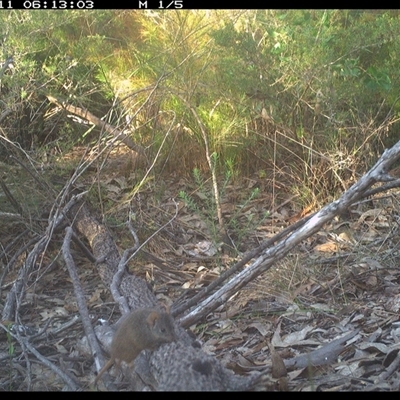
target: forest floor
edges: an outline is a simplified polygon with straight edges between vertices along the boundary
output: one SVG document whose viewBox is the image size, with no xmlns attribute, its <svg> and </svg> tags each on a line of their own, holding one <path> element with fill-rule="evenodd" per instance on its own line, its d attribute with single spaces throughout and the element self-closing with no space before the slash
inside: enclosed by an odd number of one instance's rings
<svg viewBox="0 0 400 400">
<path fill-rule="evenodd" d="M 356 333 L 336 358 L 319 367 L 288 367 L 287 388 L 294 391 L 315 390 L 363 390 L 393 391 L 400 389 L 400 311 L 399 228 L 400 193 L 394 190 L 355 206 L 345 216 L 333 221 L 300 245 L 293 252 L 231 298 L 204 321 L 191 327 L 205 351 L 216 356 L 225 366 L 238 374 L 247 374 L 271 364 L 269 341 L 284 361 L 309 353 L 351 332 Z M 148 243 L 129 266 L 130 270 L 150 283 L 160 301 L 171 304 L 178 299 L 189 298 L 217 277 L 244 254 L 289 225 L 303 212 L 290 202 L 285 203 L 284 195 L 276 201 L 260 176 L 237 179 L 225 186 L 221 198 L 223 215 L 230 238 L 227 247 L 215 240 L 216 217 L 211 205 L 212 194 L 207 183 L 202 187 L 188 179 L 164 178 L 162 186 L 149 184 L 128 202 L 136 178 L 135 174 L 114 165 L 102 171 L 101 186 L 104 209 L 112 210 L 102 214 L 121 251 L 132 245 L 132 239 L 123 223 L 128 212 L 134 212 L 134 225 L 142 242 L 174 215 L 176 203 L 179 215 Z M 55 236 L 27 290 L 19 315 L 21 322 L 37 331 L 43 328 L 50 319 L 52 331 L 46 342 L 36 343 L 36 349 L 85 384 L 94 379 L 93 359 L 82 350 L 83 329 L 79 320 L 73 320 L 77 307 L 68 272 L 59 253 L 64 233 Z M 0 389 L 5 390 L 27 390 L 27 359 L 30 358 L 31 390 L 59 390 L 63 386 L 57 375 L 24 351 L 2 331 L 0 335 Z M 114 322 L 119 318 L 111 296 L 97 275 L 95 266 L 76 248 L 75 259 L 93 319 L 106 318 Z M 3 249 L 23 230 L 18 224 L 3 221 L 0 239 Z M 4 272 L 1 287 L 2 303 L 22 264 L 17 263 L 11 271 Z M 89 173 L 81 188 L 87 187 L 96 177 Z M 178 200 L 183 190 L 192 204 Z M 7 250 L 9 259 L 17 249 L 15 246 Z M 261 188 L 256 197 L 252 195 L 255 188 Z"/>
</svg>

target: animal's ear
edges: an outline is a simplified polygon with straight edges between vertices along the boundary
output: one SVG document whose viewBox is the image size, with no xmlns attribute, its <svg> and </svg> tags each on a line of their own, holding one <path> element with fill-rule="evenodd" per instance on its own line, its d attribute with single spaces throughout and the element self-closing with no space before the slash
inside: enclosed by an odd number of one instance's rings
<svg viewBox="0 0 400 400">
<path fill-rule="evenodd" d="M 154 326 L 156 322 L 159 317 L 159 313 L 156 311 L 152 311 L 148 316 L 146 320 L 149 326 Z"/>
</svg>

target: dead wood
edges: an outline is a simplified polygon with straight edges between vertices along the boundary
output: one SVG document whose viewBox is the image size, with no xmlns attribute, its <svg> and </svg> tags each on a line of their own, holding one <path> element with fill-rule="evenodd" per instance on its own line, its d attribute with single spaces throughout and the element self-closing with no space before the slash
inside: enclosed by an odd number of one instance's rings
<svg viewBox="0 0 400 400">
<path fill-rule="evenodd" d="M 142 388 L 144 382 L 155 390 L 242 390 L 249 389 L 258 377 L 245 377 L 237 376 L 225 368 L 213 357 L 203 352 L 197 343 L 177 323 L 175 329 L 178 337 L 177 342 L 162 345 L 149 356 L 142 353 L 135 363 L 135 368 L 132 383 L 134 389 L 138 390 Z M 94 218 L 86 207 L 82 205 L 71 212 L 75 214 L 75 225 L 79 232 L 88 240 L 96 259 L 100 260 L 97 264 L 98 271 L 104 283 L 109 287 L 118 268 L 120 257 L 116 247 L 106 229 Z M 125 272 L 119 288 L 121 295 L 125 297 L 131 309 L 150 307 L 161 308 L 156 298 L 143 279 Z"/>
<path fill-rule="evenodd" d="M 92 325 L 90 321 L 89 312 L 85 299 L 85 294 L 81 286 L 76 268 L 70 249 L 70 244 L 73 233 L 72 228 L 68 226 L 62 248 L 63 256 L 70 274 L 72 280 L 79 311 L 82 321 L 85 333 L 94 356 L 97 367 L 100 368 L 100 365 L 104 365 L 104 359 L 98 342 Z"/>
<path fill-rule="evenodd" d="M 132 139 L 123 132 L 118 129 L 110 124 L 103 121 L 99 118 L 86 109 L 78 107 L 71 105 L 66 102 L 57 99 L 52 96 L 48 95 L 47 97 L 49 101 L 82 118 L 85 119 L 95 125 L 107 132 L 109 134 L 111 134 L 116 138 L 122 141 L 125 145 L 139 154 L 145 157 L 145 149 L 141 146 L 133 142 Z"/>
<path fill-rule="evenodd" d="M 358 334 L 358 330 L 347 334 L 340 338 L 328 343 L 313 351 L 309 353 L 301 355 L 285 361 L 286 368 L 291 369 L 295 369 L 306 368 L 312 366 L 320 366 L 324 365 L 333 364 L 337 361 L 339 355 L 346 347 L 346 343 L 352 339 Z"/>
<path fill-rule="evenodd" d="M 143 353 L 135 366 L 132 388 L 141 389 L 145 384 L 156 390 L 242 390 L 251 388 L 258 380 L 260 375 L 252 377 L 241 377 L 235 375 L 225 368 L 213 357 L 204 353 L 199 346 L 177 323 L 178 342 L 163 345 L 151 354 Z M 266 270 L 275 262 L 283 257 L 301 241 L 316 233 L 324 224 L 362 198 L 376 190 L 370 187 L 377 182 L 391 182 L 395 180 L 386 172 L 400 156 L 400 141 L 391 149 L 386 151 L 373 168 L 337 200 L 297 225 L 295 230 L 287 231 L 282 240 L 272 239 L 260 247 L 262 251 L 249 253 L 245 258 L 256 258 L 254 262 L 234 277 L 224 286 L 198 305 L 181 319 L 185 326 L 199 320 L 223 303 L 238 290 Z M 12 289 L 7 297 L 2 319 L 11 319 L 16 312 L 16 305 L 21 303 L 29 273 L 33 268 L 40 253 L 44 252 L 54 230 L 64 219 L 67 212 L 74 221 L 74 226 L 80 234 L 87 239 L 91 247 L 99 274 L 106 286 L 110 287 L 120 264 L 120 256 L 115 244 L 106 228 L 96 220 L 83 204 L 72 206 L 79 198 L 75 197 L 64 209 L 59 211 L 50 222 L 46 232 L 28 256 Z M 125 297 L 131 309 L 146 307 L 160 307 L 155 296 L 148 287 L 145 281 L 125 271 L 119 289 L 121 295 Z M 352 332 L 331 345 L 316 351 L 311 363 L 318 365 L 327 361 L 332 362 L 344 347 L 344 342 L 356 334 Z M 300 359 L 286 360 L 284 365 L 298 367 L 310 362 L 310 354 Z M 180 307 L 181 312 L 185 312 L 185 307 Z M 238 269 L 237 264 L 234 268 L 235 274 Z M 32 352 L 28 341 L 26 346 Z M 77 387 L 71 384 L 71 388 Z"/>
<path fill-rule="evenodd" d="M 2 320 L 14 320 L 14 317 L 24 297 L 29 275 L 34 268 L 38 259 L 40 258 L 40 254 L 45 250 L 54 232 L 64 220 L 66 214 L 73 205 L 83 197 L 86 193 L 82 193 L 72 197 L 62 210 L 57 209 L 52 217 L 44 234 L 39 238 L 35 239 L 35 244 L 33 249 L 29 253 L 24 264 L 20 269 L 16 280 L 7 295 L 2 314 Z"/>
<path fill-rule="evenodd" d="M 257 254 L 251 253 L 251 258 L 257 257 L 253 262 L 235 276 L 217 291 L 206 298 L 187 314 L 180 319 L 181 326 L 189 326 L 197 322 L 227 301 L 234 294 L 261 274 L 268 270 L 274 264 L 285 256 L 296 246 L 302 241 L 313 235 L 321 229 L 323 225 L 345 211 L 353 204 L 365 196 L 373 185 L 378 182 L 391 182 L 396 180 L 387 173 L 391 167 L 400 157 L 400 141 L 390 149 L 386 150 L 374 166 L 357 182 L 351 187 L 337 200 L 325 206 L 321 210 L 305 220 L 298 222 L 296 230 L 281 240 L 275 245 L 268 247 L 264 245 L 259 247 L 263 250 Z M 276 239 L 272 238 L 267 243 L 274 243 Z M 201 298 L 205 293 L 199 293 L 197 297 Z M 231 267 L 236 271 L 238 266 Z M 229 272 L 225 275 L 229 276 Z"/>
<path fill-rule="evenodd" d="M 14 338 L 14 339 L 18 341 L 21 346 L 23 350 L 29 372 L 30 368 L 30 364 L 29 358 L 27 355 L 27 350 L 33 354 L 39 360 L 50 369 L 52 370 L 64 380 L 68 386 L 70 390 L 79 390 L 79 383 L 73 379 L 52 362 L 51 362 L 38 351 L 26 338 L 22 338 L 18 331 L 17 333 L 10 332 L 4 325 L 0 324 L 0 328 L 1 328 Z M 31 382 L 30 373 L 28 373 L 28 390 L 30 390 Z"/>
<path fill-rule="evenodd" d="M 46 327 L 43 332 L 35 333 L 30 332 L 30 329 L 20 324 L 19 310 L 24 300 L 30 274 L 31 274 L 40 262 L 40 256 L 46 249 L 51 239 L 53 234 L 59 227 L 64 220 L 66 214 L 71 207 L 86 194 L 83 193 L 72 197 L 62 210 L 58 209 L 54 210 L 54 214 L 49 219 L 49 224 L 44 234 L 34 240 L 35 245 L 26 258 L 26 260 L 18 272 L 18 276 L 7 295 L 2 314 L 2 321 L 15 321 L 15 324 L 10 324 L 7 328 L 3 325 L 0 326 L 9 333 L 8 334 L 14 338 L 19 342 L 24 353 L 28 370 L 28 389 L 31 386 L 29 357 L 27 355 L 27 350 L 62 378 L 70 390 L 77 390 L 80 384 L 76 382 L 70 376 L 63 371 L 53 362 L 49 360 L 35 348 L 31 342 L 40 336 L 44 337 L 44 332 L 48 325 Z"/>
<path fill-rule="evenodd" d="M 181 322 L 187 326 L 197 321 L 227 301 L 230 296 L 270 267 L 274 262 L 283 257 L 301 241 L 312 235 L 335 216 L 341 213 L 365 195 L 372 185 L 380 181 L 387 182 L 395 179 L 386 173 L 390 167 L 400 156 L 400 141 L 391 149 L 386 151 L 372 169 L 355 184 L 339 199 L 328 205 L 300 225 L 291 235 L 280 241 L 274 246 L 264 249 L 254 262 L 211 296 L 207 298 L 188 314 L 182 318 Z M 212 357 L 205 354 L 199 349 L 194 347 L 191 339 L 182 329 L 178 329 L 179 335 L 178 342 L 164 345 L 153 353 L 148 364 L 142 369 L 136 368 L 136 373 L 140 374 L 142 380 L 157 390 L 226 390 L 247 389 L 254 384 L 257 378 L 243 378 L 233 375 Z M 117 269 L 119 256 L 117 251 L 105 229 L 93 219 L 88 211 L 83 207 L 76 214 L 76 225 L 79 230 L 89 241 L 93 249 L 96 259 L 105 259 L 97 266 L 104 282 L 109 286 Z M 139 278 L 126 274 L 121 284 L 121 294 L 126 297 L 131 308 L 137 308 L 145 306 L 157 306 L 157 302 L 154 296 L 143 281 Z M 313 361 L 317 364 L 326 362 L 326 358 L 337 357 L 337 352 L 342 350 L 343 340 L 350 338 L 355 333 L 351 333 L 330 346 L 327 353 L 320 350 Z M 322 362 L 317 356 L 322 352 Z"/>
</svg>

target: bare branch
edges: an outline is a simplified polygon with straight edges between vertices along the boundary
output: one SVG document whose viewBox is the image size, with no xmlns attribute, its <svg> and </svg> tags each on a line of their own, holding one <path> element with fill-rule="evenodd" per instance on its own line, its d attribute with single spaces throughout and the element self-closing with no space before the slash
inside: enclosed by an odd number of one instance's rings
<svg viewBox="0 0 400 400">
<path fill-rule="evenodd" d="M 101 349 L 97 341 L 95 333 L 91 323 L 90 322 L 89 312 L 86 304 L 84 292 L 83 292 L 72 256 L 70 250 L 70 245 L 72 234 L 72 227 L 67 227 L 62 249 L 63 255 L 72 281 L 79 311 L 82 321 L 85 333 L 95 359 L 96 367 L 99 371 L 104 363 L 104 360 Z"/>
<path fill-rule="evenodd" d="M 20 343 L 22 349 L 28 349 L 31 353 L 35 355 L 38 360 L 39 360 L 50 369 L 63 379 L 64 382 L 68 385 L 69 389 L 75 391 L 79 389 L 79 384 L 78 384 L 60 369 L 40 353 L 36 349 L 29 341 L 19 335 L 13 333 L 2 324 L 0 322 L 0 327 Z"/>
<path fill-rule="evenodd" d="M 211 312 L 219 306 L 225 303 L 233 294 L 253 280 L 262 273 L 269 269 L 275 262 L 281 259 L 298 244 L 303 240 L 309 237 L 321 229 L 324 224 L 343 212 L 350 206 L 364 196 L 366 191 L 375 183 L 380 181 L 386 182 L 395 180 L 387 172 L 400 156 L 400 141 L 390 149 L 385 151 L 373 168 L 369 171 L 355 184 L 337 200 L 329 204 L 316 213 L 304 224 L 300 227 L 288 237 L 274 246 L 265 250 L 253 263 L 241 272 L 224 286 L 200 304 L 188 314 L 183 317 L 180 322 L 184 326 L 189 326 L 200 320 L 203 315 Z"/>
</svg>

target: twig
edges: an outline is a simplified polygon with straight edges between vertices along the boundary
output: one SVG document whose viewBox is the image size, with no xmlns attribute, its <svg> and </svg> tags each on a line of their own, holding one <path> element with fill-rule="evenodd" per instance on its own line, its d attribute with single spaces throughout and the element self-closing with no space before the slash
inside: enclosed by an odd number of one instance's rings
<svg viewBox="0 0 400 400">
<path fill-rule="evenodd" d="M 143 242 L 129 258 L 127 261 L 129 261 L 154 237 L 168 225 L 173 222 L 176 218 L 178 214 L 179 209 L 177 204 L 173 198 L 172 202 L 173 200 L 175 207 L 175 213 L 173 217 L 163 225 L 156 231 Z"/>
<path fill-rule="evenodd" d="M 35 243 L 39 240 L 39 237 L 35 237 L 32 239 L 25 245 L 17 251 L 14 254 L 9 261 L 4 269 L 4 270 L 0 277 L 0 297 L 1 299 L 3 281 L 5 277 L 12 268 L 15 263 L 19 258 L 21 254 L 22 254 Z M 26 230 L 20 234 L 17 238 L 10 243 L 1 255 L 0 258 L 1 260 L 3 253 L 4 255 L 7 250 L 11 244 L 13 244 L 23 236 L 24 236 L 30 231 Z"/>
<path fill-rule="evenodd" d="M 17 213 L 21 215 L 23 214 L 23 210 L 22 207 L 18 201 L 17 201 L 8 188 L 3 178 L 0 177 L 0 185 L 2 188 L 4 192 L 4 193 L 11 204 L 14 208 Z"/>
<path fill-rule="evenodd" d="M 176 316 L 179 315 L 193 306 L 197 304 L 211 293 L 224 282 L 244 267 L 246 263 L 260 254 L 269 247 L 289 234 L 304 225 L 311 218 L 316 214 L 314 213 L 291 225 L 284 229 L 273 237 L 264 241 L 256 248 L 246 253 L 239 262 L 235 264 L 209 285 L 203 289 L 196 295 L 181 305 L 173 307 L 172 315 Z"/>
<path fill-rule="evenodd" d="M 11 159 L 12 159 L 16 162 L 27 171 L 38 184 L 45 190 L 53 191 L 54 194 L 54 189 L 51 188 L 45 181 L 41 180 L 32 172 L 30 168 L 29 168 L 20 160 L 16 157 L 12 155 L 10 155 Z"/>
<path fill-rule="evenodd" d="M 114 299 L 119 305 L 120 309 L 122 315 L 130 311 L 127 301 L 124 296 L 120 295 L 119 288 L 120 285 L 126 270 L 126 265 L 130 259 L 132 259 L 148 242 L 162 230 L 176 218 L 178 213 L 178 205 L 174 200 L 175 208 L 175 215 L 166 223 L 162 226 L 149 237 L 144 241 L 142 245 L 139 245 L 139 240 L 137 235 L 133 228 L 130 219 L 127 223 L 128 228 L 133 237 L 134 237 L 135 245 L 131 248 L 125 250 L 118 264 L 118 268 L 116 273 L 114 274 L 110 289 Z M 128 255 L 132 252 L 131 256 Z"/>
<path fill-rule="evenodd" d="M 74 231 L 72 234 L 72 239 L 78 246 L 81 250 L 86 256 L 89 260 L 90 261 L 94 263 L 98 261 L 96 259 L 91 252 L 75 233 Z"/>
<path fill-rule="evenodd" d="M 387 382 L 388 378 L 395 372 L 398 371 L 400 363 L 400 352 L 397 352 L 397 354 L 395 358 L 392 362 L 378 377 L 374 383 L 376 384 L 380 382 Z"/>
<path fill-rule="evenodd" d="M 38 360 L 39 360 L 50 369 L 63 379 L 70 389 L 75 391 L 79 389 L 79 385 L 60 369 L 41 354 L 37 351 L 35 347 L 27 340 L 19 335 L 14 334 L 2 324 L 0 322 L 0 327 L 4 330 L 16 340 L 18 341 L 23 349 L 27 348 L 31 353 L 35 355 Z"/>
<path fill-rule="evenodd" d="M 197 123 L 201 132 L 203 138 L 205 149 L 205 154 L 208 165 L 210 169 L 212 180 L 214 195 L 217 211 L 217 215 L 219 227 L 219 233 L 221 236 L 225 235 L 224 222 L 223 224 L 222 212 L 219 195 L 217 178 L 215 170 L 216 169 L 211 158 L 208 140 L 207 134 L 205 130 L 204 125 L 201 120 L 193 106 L 182 96 L 178 93 L 177 95 L 185 104 L 192 113 Z"/>
<path fill-rule="evenodd" d="M 337 215 L 342 213 L 354 203 L 364 196 L 365 192 L 375 183 L 379 181 L 386 182 L 394 180 L 387 172 L 400 156 L 400 141 L 390 149 L 385 151 L 373 168 L 369 171 L 356 183 L 337 200 L 329 204 L 316 213 L 304 224 L 289 236 L 274 246 L 266 250 L 249 266 L 238 274 L 210 297 L 206 299 L 193 310 L 182 318 L 180 322 L 184 326 L 189 326 L 201 319 L 203 315 L 207 315 L 219 306 L 225 303 L 233 294 L 253 280 L 262 273 L 266 271 L 277 261 L 283 258 L 286 254 L 303 240 L 309 237 L 321 229 L 324 224 L 329 221 Z"/>
<path fill-rule="evenodd" d="M 52 329 L 50 332 L 51 334 L 56 335 L 65 330 L 70 328 L 72 326 L 79 320 L 79 316 L 78 315 L 74 315 L 72 319 L 56 328 L 57 329 Z"/>
<path fill-rule="evenodd" d="M 71 199 L 66 205 L 63 210 L 63 212 L 58 212 L 50 223 L 42 237 L 37 242 L 34 247 L 28 255 L 24 264 L 20 269 L 18 276 L 13 286 L 7 295 L 2 314 L 2 320 L 13 320 L 18 318 L 14 318 L 14 314 L 18 309 L 24 296 L 25 290 L 25 285 L 30 271 L 35 264 L 38 257 L 44 250 L 50 241 L 55 228 L 60 225 L 69 209 L 78 201 L 80 200 L 85 193 L 74 196 Z"/>
<path fill-rule="evenodd" d="M 97 370 L 99 371 L 104 362 L 101 349 L 98 343 L 94 330 L 90 321 L 89 312 L 86 304 L 84 292 L 83 292 L 73 259 L 70 250 L 70 245 L 72 234 L 72 227 L 66 228 L 66 233 L 62 247 L 62 252 L 73 284 L 76 300 L 86 336 L 93 355 L 94 355 Z"/>
<path fill-rule="evenodd" d="M 197 304 L 225 282 L 229 278 L 240 270 L 252 259 L 259 255 L 265 250 L 277 242 L 307 223 L 312 218 L 315 216 L 316 212 L 308 216 L 287 227 L 271 238 L 262 242 L 259 246 L 248 252 L 242 257 L 240 261 L 235 264 L 222 274 L 219 278 L 215 280 L 209 285 L 203 289 L 193 297 L 180 305 L 173 307 L 172 315 L 177 316 L 183 313 L 191 307 Z M 361 198 L 366 198 L 378 193 L 386 191 L 400 186 L 400 179 L 397 179 L 373 189 L 368 190 L 363 194 Z M 359 204 L 356 201 L 353 205 Z"/>
</svg>

